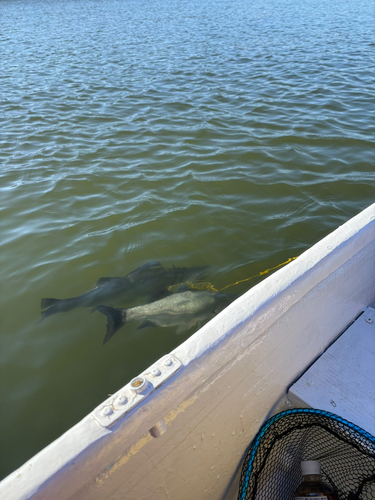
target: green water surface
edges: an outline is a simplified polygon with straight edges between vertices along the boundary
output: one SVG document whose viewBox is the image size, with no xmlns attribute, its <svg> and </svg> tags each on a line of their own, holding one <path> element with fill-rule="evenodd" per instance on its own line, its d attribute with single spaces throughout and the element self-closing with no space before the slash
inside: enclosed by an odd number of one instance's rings
<svg viewBox="0 0 375 500">
<path fill-rule="evenodd" d="M 262 271 L 299 254 L 375 200 L 375 71 L 374 4 L 369 0 L 216 0 L 65 0 L 2 0 L 0 6 L 0 275 L 1 289 L 0 312 L 0 476 L 4 477 L 87 414 L 104 399 L 194 332 L 178 335 L 175 328 L 136 330 L 137 324 L 126 325 L 103 347 L 106 317 L 83 308 L 52 316 L 39 323 L 41 297 L 71 297 L 87 291 L 101 276 L 122 276 L 148 261 L 159 260 L 166 266 L 212 265 L 210 280 L 218 289 Z M 254 279 L 235 287 L 235 293 L 243 293 L 261 279 Z"/>
</svg>

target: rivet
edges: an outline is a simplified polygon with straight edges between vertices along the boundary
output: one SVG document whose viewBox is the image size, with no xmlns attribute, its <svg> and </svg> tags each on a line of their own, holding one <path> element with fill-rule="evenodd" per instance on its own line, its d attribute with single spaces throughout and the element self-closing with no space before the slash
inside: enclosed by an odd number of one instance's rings
<svg viewBox="0 0 375 500">
<path fill-rule="evenodd" d="M 127 404 L 128 400 L 128 398 L 124 396 L 119 396 L 116 400 L 117 403 L 121 405 L 123 405 Z"/>
<path fill-rule="evenodd" d="M 133 391 L 137 393 L 142 393 L 147 386 L 147 381 L 144 376 L 140 376 L 135 378 L 130 382 L 130 386 Z"/>
<path fill-rule="evenodd" d="M 212 437 L 216 436 L 215 435 L 215 433 L 212 433 Z"/>
<path fill-rule="evenodd" d="M 157 368 L 155 368 L 151 370 L 151 374 L 153 377 L 157 377 L 161 375 L 161 371 Z"/>
<path fill-rule="evenodd" d="M 112 408 L 108 406 L 104 408 L 101 412 L 102 415 L 104 416 L 108 416 L 112 414 L 113 412 Z"/>
<path fill-rule="evenodd" d="M 366 322 L 369 324 L 373 323 L 373 320 L 370 318 L 366 318 Z"/>
<path fill-rule="evenodd" d="M 168 358 L 164 360 L 164 365 L 167 366 L 172 366 L 173 364 L 173 360 L 170 358 Z"/>
</svg>

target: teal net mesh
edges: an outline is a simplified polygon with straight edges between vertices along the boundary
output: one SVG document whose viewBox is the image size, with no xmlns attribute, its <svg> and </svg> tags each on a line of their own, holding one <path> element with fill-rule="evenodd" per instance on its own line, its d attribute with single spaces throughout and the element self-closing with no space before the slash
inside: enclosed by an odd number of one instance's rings
<svg viewBox="0 0 375 500">
<path fill-rule="evenodd" d="M 294 492 L 302 480 L 300 463 L 304 460 L 318 460 L 321 466 L 322 480 L 333 488 L 340 500 L 352 500 L 356 499 L 375 500 L 375 438 L 359 427 L 329 412 L 311 409 L 294 409 L 277 414 L 264 424 L 253 441 L 245 457 L 241 473 L 238 500 L 291 500 Z"/>
</svg>

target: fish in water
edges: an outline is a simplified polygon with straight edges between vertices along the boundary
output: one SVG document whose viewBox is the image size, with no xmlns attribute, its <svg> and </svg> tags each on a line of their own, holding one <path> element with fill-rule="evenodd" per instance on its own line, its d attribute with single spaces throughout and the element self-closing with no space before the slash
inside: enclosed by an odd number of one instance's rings
<svg viewBox="0 0 375 500">
<path fill-rule="evenodd" d="M 126 304 L 135 300 L 140 297 L 147 296 L 149 301 L 157 300 L 168 294 L 168 287 L 187 282 L 197 282 L 205 280 L 203 274 L 208 266 L 194 267 L 187 268 L 183 267 L 176 267 L 166 268 L 162 266 L 160 262 L 152 261 L 136 269 L 124 277 L 108 277 L 100 278 L 93 288 L 86 293 L 76 297 L 65 299 L 41 298 L 42 319 L 58 312 L 65 312 L 80 307 L 93 307 L 100 304 L 111 304 L 116 303 Z"/>
<path fill-rule="evenodd" d="M 142 321 L 138 328 L 158 326 L 160 327 L 179 326 L 178 333 L 186 330 L 196 324 L 212 318 L 227 306 L 236 296 L 232 294 L 227 294 L 219 292 L 203 291 L 194 291 L 191 290 L 178 293 L 174 293 L 169 296 L 154 302 L 144 305 L 126 309 L 119 309 L 104 305 L 99 305 L 94 308 L 107 316 L 107 331 L 103 343 L 104 344 L 126 323 L 132 321 Z"/>
</svg>

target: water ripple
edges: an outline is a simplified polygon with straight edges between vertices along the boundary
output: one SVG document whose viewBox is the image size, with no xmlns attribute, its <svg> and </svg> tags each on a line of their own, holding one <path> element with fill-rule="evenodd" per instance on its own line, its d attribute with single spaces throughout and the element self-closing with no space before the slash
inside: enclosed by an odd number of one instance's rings
<svg viewBox="0 0 375 500">
<path fill-rule="evenodd" d="M 0 204 L 0 274 L 6 289 L 0 304 L 2 323 L 0 368 L 9 383 L 2 398 L 13 408 L 1 421 L 2 448 L 10 450 L 0 472 L 3 476 L 78 420 L 101 400 L 179 342 L 172 330 L 138 334 L 131 326 L 102 350 L 103 318 L 77 310 L 38 323 L 41 296 L 72 296 L 86 291 L 102 276 L 123 275 L 147 261 L 158 259 L 167 265 L 214 264 L 215 273 L 210 278 L 219 288 L 274 266 L 297 254 L 374 201 L 374 173 L 375 101 L 373 43 L 373 4 L 369 1 L 308 0 L 304 2 L 227 0 L 191 2 L 134 0 L 93 2 L 21 0 L 3 0 L 0 33 L 1 135 Z"/>
</svg>

